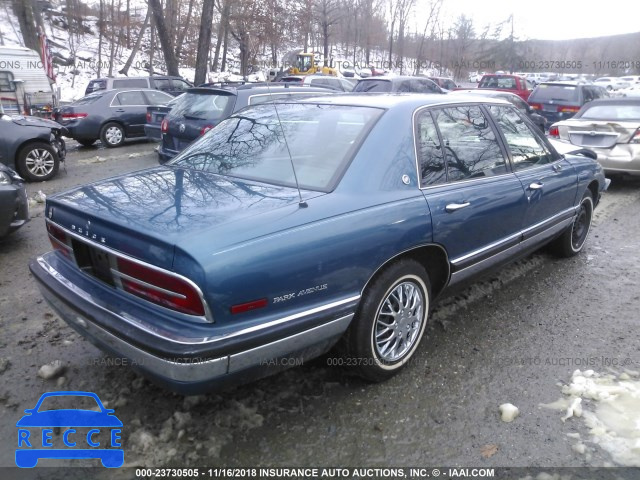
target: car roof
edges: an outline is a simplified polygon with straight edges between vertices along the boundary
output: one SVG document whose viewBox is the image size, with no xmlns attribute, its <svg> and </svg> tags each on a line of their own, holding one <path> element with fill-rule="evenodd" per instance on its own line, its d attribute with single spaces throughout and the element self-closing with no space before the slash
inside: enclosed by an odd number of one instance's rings
<svg viewBox="0 0 640 480">
<path fill-rule="evenodd" d="M 359 80 L 362 81 L 374 81 L 378 80 L 389 81 L 398 81 L 414 79 L 431 80 L 427 77 L 422 76 L 402 75 L 397 75 L 392 76 L 388 75 L 383 75 L 379 76 L 366 77 Z"/>
<path fill-rule="evenodd" d="M 489 97 L 498 96 L 514 96 L 520 98 L 517 94 L 508 91 L 502 90 L 473 88 L 471 89 L 459 90 L 455 90 L 455 94 L 472 94 L 480 96 L 484 95 Z"/>
<path fill-rule="evenodd" d="M 564 81 L 560 80 L 562 81 L 553 81 L 541 82 L 539 85 L 565 86 L 581 86 L 588 85 L 586 82 L 582 81 L 568 80 Z"/>
<path fill-rule="evenodd" d="M 478 103 L 478 100 L 471 100 L 467 95 L 456 95 L 455 92 L 444 95 L 437 93 L 353 93 L 336 94 L 320 97 L 313 97 L 297 100 L 297 102 L 304 103 L 317 103 L 350 106 L 357 106 L 383 108 L 387 109 L 402 105 L 417 108 L 421 106 L 454 104 L 459 103 Z M 486 98 L 481 103 L 490 103 L 511 105 L 507 100 Z"/>
<path fill-rule="evenodd" d="M 262 82 L 258 84 L 227 85 L 219 87 L 195 87 L 187 89 L 186 93 L 219 94 L 219 93 L 230 94 L 238 94 L 239 91 L 247 90 L 251 90 L 250 94 L 256 92 L 263 93 L 268 93 L 275 90 L 279 92 L 286 89 L 305 92 L 306 91 L 316 92 L 330 90 L 322 87 L 312 87 L 304 85 L 299 85 L 288 83 L 272 83 Z"/>
</svg>

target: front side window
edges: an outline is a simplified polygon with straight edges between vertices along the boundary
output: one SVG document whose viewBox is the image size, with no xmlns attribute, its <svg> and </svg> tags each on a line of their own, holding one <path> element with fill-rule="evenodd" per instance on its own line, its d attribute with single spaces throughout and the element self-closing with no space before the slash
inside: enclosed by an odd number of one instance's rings
<svg viewBox="0 0 640 480">
<path fill-rule="evenodd" d="M 514 169 L 518 171 L 537 166 L 548 164 L 554 161 L 553 155 L 524 120 L 516 109 L 510 107 L 493 105 L 488 107 L 505 137 L 509 149 L 511 153 Z"/>
<path fill-rule="evenodd" d="M 448 182 L 499 175 L 507 172 L 506 162 L 495 134 L 490 125 L 489 121 L 479 106 L 459 106 L 432 110 L 434 118 L 440 132 L 444 149 L 447 171 L 447 178 Z"/>
<path fill-rule="evenodd" d="M 158 91 L 146 91 L 145 94 L 148 100 L 147 104 L 154 105 L 165 105 L 172 101 L 174 97 L 165 93 Z"/>
</svg>

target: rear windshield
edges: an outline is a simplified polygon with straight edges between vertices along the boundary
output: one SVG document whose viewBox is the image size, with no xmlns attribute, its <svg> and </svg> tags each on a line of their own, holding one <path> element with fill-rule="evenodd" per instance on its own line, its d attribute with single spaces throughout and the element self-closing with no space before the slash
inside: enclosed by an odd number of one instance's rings
<svg viewBox="0 0 640 480">
<path fill-rule="evenodd" d="M 322 191 L 330 191 L 341 176 L 348 163 L 382 110 L 368 107 L 354 107 L 305 103 L 287 103 L 278 105 L 277 113 L 272 105 L 259 105 L 245 109 L 224 121 L 174 159 L 170 164 L 223 175 L 272 184 L 296 187 L 296 177 L 301 188 Z M 295 177 L 292 163 L 295 167 Z"/>
<path fill-rule="evenodd" d="M 586 107 L 586 108 L 580 116 L 580 118 L 598 120 L 640 120 L 640 104 L 638 105 L 594 105 Z"/>
<path fill-rule="evenodd" d="M 541 84 L 534 90 L 529 98 L 529 102 L 542 102 L 542 103 L 550 101 L 567 102 L 579 102 L 578 87 L 571 85 L 549 85 Z"/>
<path fill-rule="evenodd" d="M 172 108 L 171 113 L 172 117 L 178 116 L 187 118 L 213 121 L 220 120 L 226 117 L 231 113 L 236 98 L 234 94 L 188 92 L 183 95 L 183 99 Z"/>
<path fill-rule="evenodd" d="M 387 80 L 366 80 L 358 82 L 352 92 L 390 92 L 392 87 L 391 81 Z"/>
</svg>

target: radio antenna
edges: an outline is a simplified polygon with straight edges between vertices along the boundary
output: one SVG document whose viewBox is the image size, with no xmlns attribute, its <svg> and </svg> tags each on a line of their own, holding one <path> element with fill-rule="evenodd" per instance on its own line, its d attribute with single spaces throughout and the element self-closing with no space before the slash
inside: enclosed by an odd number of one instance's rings
<svg viewBox="0 0 640 480">
<path fill-rule="evenodd" d="M 270 82 L 267 82 L 267 88 L 272 99 L 272 103 L 277 117 L 279 126 L 281 130 L 287 152 L 292 168 L 295 182 L 299 197 L 299 207 L 304 208 L 308 207 L 308 204 L 304 201 L 302 197 L 297 175 L 291 152 L 289 147 L 284 128 L 281 121 L 277 107 L 275 99 L 270 89 Z M 290 88 L 287 84 L 284 88 Z"/>
</svg>

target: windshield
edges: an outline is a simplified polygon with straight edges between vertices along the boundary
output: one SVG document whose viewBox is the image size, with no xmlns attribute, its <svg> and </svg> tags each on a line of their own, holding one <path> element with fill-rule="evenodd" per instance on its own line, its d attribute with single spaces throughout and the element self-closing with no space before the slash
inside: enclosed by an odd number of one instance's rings
<svg viewBox="0 0 640 480">
<path fill-rule="evenodd" d="M 353 92 L 390 92 L 392 86 L 391 81 L 387 80 L 362 80 L 354 87 Z"/>
<path fill-rule="evenodd" d="M 235 102 L 235 95 L 228 93 L 223 93 L 187 92 L 181 98 L 181 100 L 174 105 L 171 111 L 171 117 L 178 116 L 206 120 L 219 120 L 226 117 L 230 114 Z"/>
<path fill-rule="evenodd" d="M 540 84 L 534 91 L 529 98 L 529 102 L 545 102 L 550 101 L 577 102 L 579 101 L 578 94 L 578 87 L 571 85 L 550 85 Z"/>
<path fill-rule="evenodd" d="M 169 163 L 178 166 L 267 183 L 295 187 L 296 183 L 292 167 L 293 162 L 299 186 L 308 190 L 330 191 L 341 175 L 350 159 L 382 110 L 374 108 L 311 104 L 287 104 L 278 104 L 276 113 L 274 105 L 259 105 L 246 109 L 223 122 Z"/>
<path fill-rule="evenodd" d="M 640 120 L 640 104 L 636 105 L 594 105 L 587 107 L 581 115 L 580 118 L 597 120 Z"/>
</svg>

